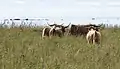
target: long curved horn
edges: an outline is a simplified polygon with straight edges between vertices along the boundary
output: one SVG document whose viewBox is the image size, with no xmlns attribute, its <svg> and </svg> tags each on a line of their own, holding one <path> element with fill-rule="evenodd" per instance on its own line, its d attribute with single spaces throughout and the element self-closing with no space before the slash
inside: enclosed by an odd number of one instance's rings
<svg viewBox="0 0 120 69">
<path fill-rule="evenodd" d="M 67 27 L 66 25 L 65 28 L 69 27 L 69 26 L 71 23 L 71 21 Z"/>
<path fill-rule="evenodd" d="M 54 24 L 50 25 L 50 23 L 49 25 L 47 21 L 47 24 L 50 26 L 54 26 Z"/>
<path fill-rule="evenodd" d="M 64 23 L 61 24 L 61 25 L 62 26 Z"/>
</svg>

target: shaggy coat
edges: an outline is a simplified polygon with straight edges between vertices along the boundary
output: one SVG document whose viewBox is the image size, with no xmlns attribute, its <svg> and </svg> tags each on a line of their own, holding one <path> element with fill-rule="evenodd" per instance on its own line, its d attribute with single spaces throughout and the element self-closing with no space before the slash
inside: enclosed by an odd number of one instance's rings
<svg viewBox="0 0 120 69">
<path fill-rule="evenodd" d="M 100 27 L 93 24 L 92 26 L 92 24 L 86 25 L 73 25 L 72 23 L 70 31 L 71 36 L 72 35 L 79 36 L 77 35 L 82 35 L 86 36 L 89 31 L 88 28 L 89 27 L 91 26 L 96 27 L 96 31 L 98 31 L 99 28 Z"/>
</svg>

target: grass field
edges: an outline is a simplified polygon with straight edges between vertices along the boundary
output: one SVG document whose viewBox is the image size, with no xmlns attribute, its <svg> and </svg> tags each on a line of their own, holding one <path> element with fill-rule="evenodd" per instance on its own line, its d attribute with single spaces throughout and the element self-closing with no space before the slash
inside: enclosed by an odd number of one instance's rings
<svg viewBox="0 0 120 69">
<path fill-rule="evenodd" d="M 47 39 L 47 38 L 44 40 L 41 39 L 41 34 L 38 32 L 33 32 L 32 30 L 28 29 L 24 29 L 24 31 L 19 31 L 19 29 L 0 29 L 0 69 L 120 69 L 120 29 L 105 29 L 101 31 L 102 35 L 102 41 L 101 45 L 88 45 L 87 42 L 84 37 L 65 36 L 61 38 L 56 37 L 52 37 L 56 39 Z"/>
</svg>

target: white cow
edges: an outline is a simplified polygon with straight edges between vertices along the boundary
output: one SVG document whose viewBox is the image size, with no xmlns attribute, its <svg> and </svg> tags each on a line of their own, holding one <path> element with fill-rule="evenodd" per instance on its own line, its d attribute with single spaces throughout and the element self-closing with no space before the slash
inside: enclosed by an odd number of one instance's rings
<svg viewBox="0 0 120 69">
<path fill-rule="evenodd" d="M 94 27 L 90 27 L 89 30 L 89 31 L 86 36 L 86 38 L 89 45 L 91 43 L 96 44 L 94 43 L 100 44 L 101 34 L 100 32 L 95 30 Z"/>
</svg>

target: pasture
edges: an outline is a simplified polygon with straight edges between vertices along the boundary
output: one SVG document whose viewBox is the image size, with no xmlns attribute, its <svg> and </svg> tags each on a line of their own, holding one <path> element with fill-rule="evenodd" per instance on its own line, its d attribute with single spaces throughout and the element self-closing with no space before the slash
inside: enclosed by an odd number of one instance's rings
<svg viewBox="0 0 120 69">
<path fill-rule="evenodd" d="M 39 32 L 34 32 L 33 29 L 23 29 L 23 31 L 19 31 L 19 29 L 15 28 L 7 29 L 1 28 L 0 31 L 0 69 L 119 69 L 120 67 L 120 29 L 105 29 L 101 31 L 102 35 L 102 41 L 101 45 L 88 45 L 86 39 L 83 37 L 65 36 L 61 38 L 57 37 L 53 37 L 52 39 L 45 38 L 47 39 L 43 40 L 41 38 L 41 33 Z M 54 38 L 56 39 L 53 39 Z"/>
</svg>

